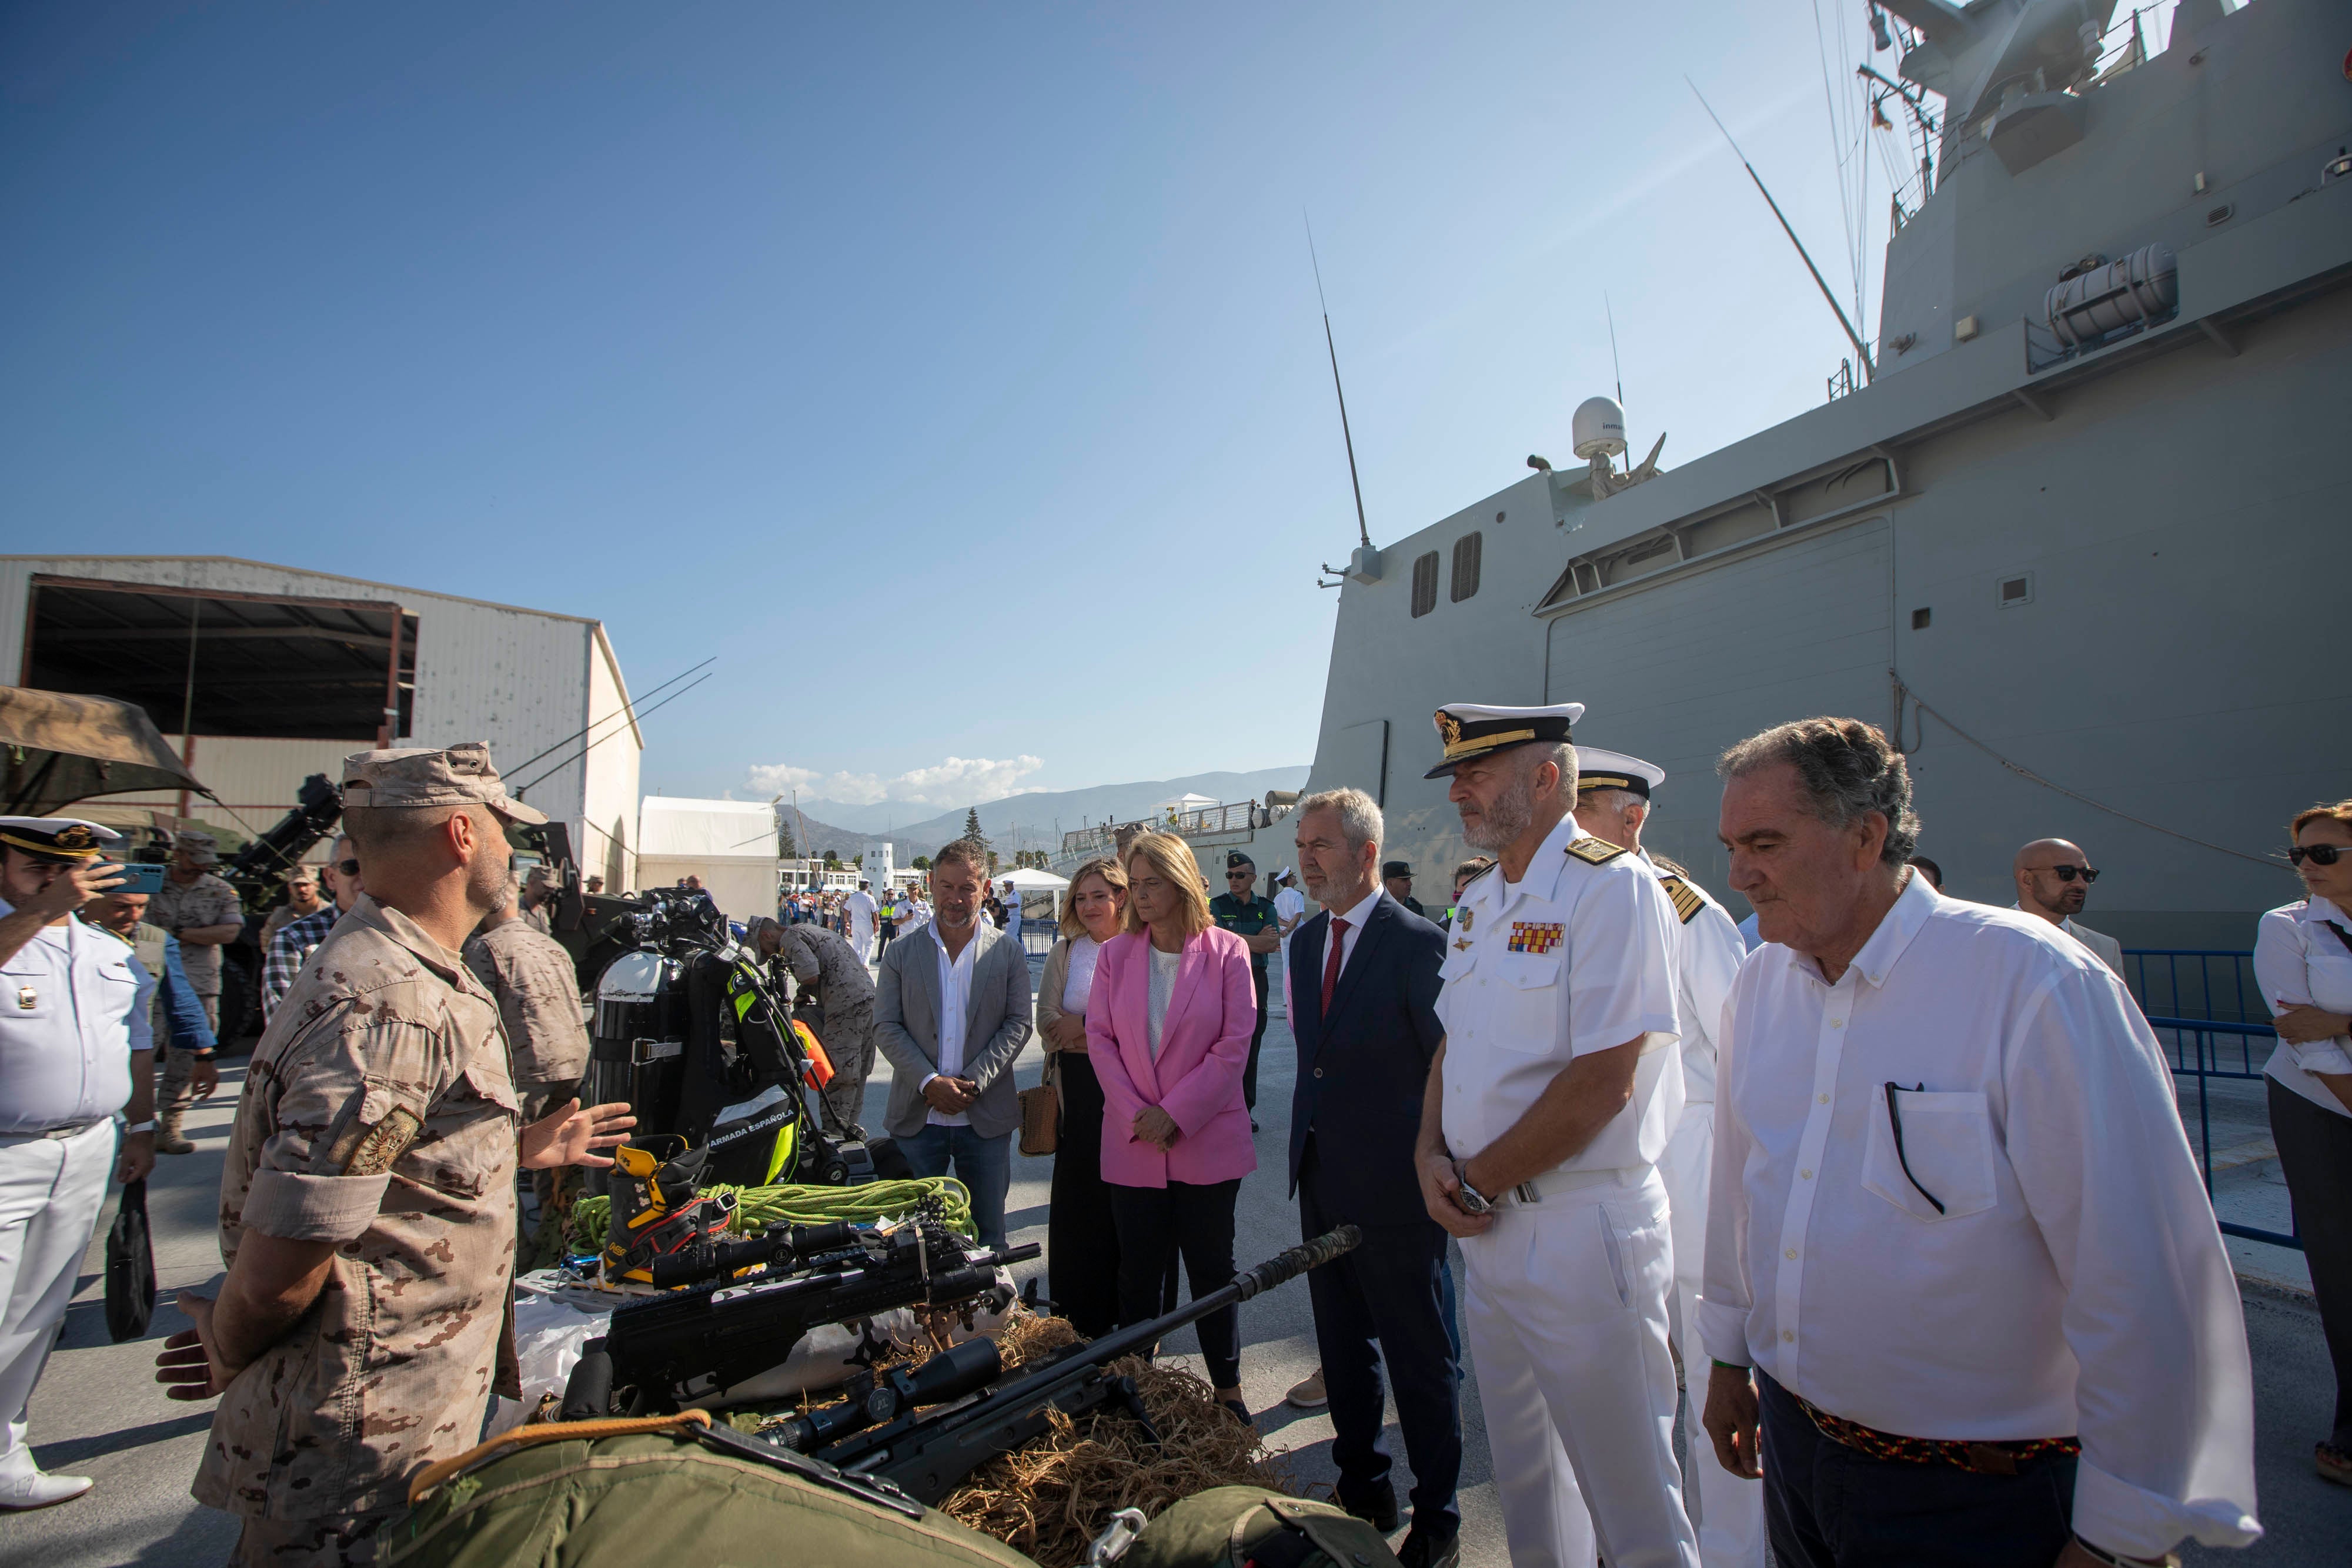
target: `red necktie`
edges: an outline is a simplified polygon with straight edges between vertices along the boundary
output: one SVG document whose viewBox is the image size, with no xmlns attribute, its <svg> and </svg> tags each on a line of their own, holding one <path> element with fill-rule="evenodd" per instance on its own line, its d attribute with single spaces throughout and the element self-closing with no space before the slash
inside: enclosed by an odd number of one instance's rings
<svg viewBox="0 0 2352 1568">
<path fill-rule="evenodd" d="M 1344 919 L 1333 917 L 1328 939 L 1328 948 L 1322 978 L 1321 1003 L 1323 1011 L 1328 1014 L 1342 961 L 1342 940 L 1349 925 Z"/>
</svg>

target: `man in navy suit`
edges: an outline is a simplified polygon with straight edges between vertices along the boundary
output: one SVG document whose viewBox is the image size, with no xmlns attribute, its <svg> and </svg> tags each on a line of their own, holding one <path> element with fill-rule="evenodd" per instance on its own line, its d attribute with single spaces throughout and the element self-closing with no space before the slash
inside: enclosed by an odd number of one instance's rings
<svg viewBox="0 0 2352 1568">
<path fill-rule="evenodd" d="M 1463 1453 L 1457 1400 L 1461 1372 L 1443 1307 L 1446 1237 L 1422 1203 L 1413 1155 L 1428 1070 L 1444 1034 L 1435 1012 L 1444 936 L 1384 893 L 1378 880 L 1382 817 L 1372 798 L 1352 788 L 1312 795 L 1297 805 L 1296 841 L 1306 890 L 1323 908 L 1292 937 L 1291 1022 L 1298 1054 L 1287 1166 L 1307 1237 L 1345 1223 L 1360 1226 L 1364 1238 L 1357 1249 L 1307 1276 L 1335 1438 L 1339 1502 L 1385 1532 L 1396 1529 L 1399 1511 L 1384 1439 L 1381 1364 L 1385 1361 L 1412 1475 L 1412 1529 L 1398 1552 L 1406 1568 L 1451 1568 L 1459 1555 L 1455 1489 Z"/>
</svg>

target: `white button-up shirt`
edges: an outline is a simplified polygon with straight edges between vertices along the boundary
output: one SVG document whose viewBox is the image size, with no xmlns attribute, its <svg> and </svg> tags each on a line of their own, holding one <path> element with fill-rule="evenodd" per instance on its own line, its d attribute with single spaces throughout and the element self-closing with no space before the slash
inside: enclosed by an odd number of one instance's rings
<svg viewBox="0 0 2352 1568">
<path fill-rule="evenodd" d="M 2250 1362 L 2236 1284 L 2147 1024 L 2122 986 L 2088 951 L 2038 918 L 1941 896 L 1916 874 L 1835 985 L 1793 948 L 1767 944 L 1740 970 L 1727 1009 L 1700 1329 L 1710 1356 L 1758 1367 L 1821 1409 L 1889 1433 L 1939 1439 L 2019 1440 L 2078 1434 L 2083 1444 L 2073 1524 L 2084 1538 L 2123 1555 L 2158 1556 L 2188 1534 L 2214 1546 L 2255 1540 Z M 1891 1082 L 1901 1122 L 1898 1151 L 1885 1089 Z"/>
<path fill-rule="evenodd" d="M 1499 867 L 1474 880 L 1465 891 L 1447 945 L 1437 1011 L 1446 1029 L 1442 1130 L 1455 1156 L 1472 1158 L 1512 1127 L 1575 1057 L 1643 1040 L 1631 1101 L 1561 1170 L 1622 1170 L 1654 1165 L 1674 1129 L 1684 1098 L 1677 1035 L 1673 961 L 1675 915 L 1649 863 L 1622 850 L 1597 865 L 1570 851 L 1584 835 L 1570 815 L 1546 837 L 1518 883 L 1506 882 Z"/>
<path fill-rule="evenodd" d="M 1686 874 L 1676 878 L 1700 903 L 1689 919 L 1681 919 L 1675 932 L 1676 1004 L 1686 1105 L 1710 1103 L 1716 1099 L 1718 1050 L 1717 1041 L 1729 989 L 1748 950 L 1739 930 L 1723 906 Z M 1641 852 L 1662 880 L 1668 874 Z"/>
<path fill-rule="evenodd" d="M 1343 974 L 1374 908 L 1387 894 L 1384 888 L 1376 883 L 1371 894 L 1347 910 L 1331 912 L 1333 920 L 1348 922 L 1339 939 L 1339 974 Z M 1328 966 L 1329 961 L 1330 943 L 1327 934 L 1323 963 Z M 1313 978 L 1313 983 L 1319 988 L 1322 977 L 1319 971 Z"/>
<path fill-rule="evenodd" d="M 2261 917 L 2253 955 L 2255 975 L 2274 1016 L 2296 1006 L 2313 1006 L 2336 1014 L 2352 1014 L 2352 950 L 2329 925 L 2352 933 L 2352 919 L 2328 900 L 2315 898 L 2273 909 Z M 2298 1045 L 2281 1040 L 2265 1066 L 2265 1074 L 2293 1092 L 2338 1115 L 2347 1114 L 2346 1105 L 2313 1073 L 2352 1074 L 2352 1038 L 2338 1036 Z"/>
<path fill-rule="evenodd" d="M 949 956 L 945 941 L 933 933 L 937 955 L 937 970 L 940 997 L 937 1077 L 961 1077 L 966 1049 L 967 1019 L 978 953 L 982 946 L 978 925 L 983 915 L 977 916 L 971 935 L 954 959 Z M 926 1118 L 929 1125 L 970 1126 L 968 1113 L 948 1113 L 933 1109 Z"/>
<path fill-rule="evenodd" d="M 0 1134 L 37 1134 L 89 1124 L 121 1112 L 131 1097 L 131 1016 L 142 992 L 129 945 L 103 930 L 72 919 L 39 929 L 16 954 L 0 962 Z M 0 915 L 14 911 L 1 899 Z"/>
</svg>

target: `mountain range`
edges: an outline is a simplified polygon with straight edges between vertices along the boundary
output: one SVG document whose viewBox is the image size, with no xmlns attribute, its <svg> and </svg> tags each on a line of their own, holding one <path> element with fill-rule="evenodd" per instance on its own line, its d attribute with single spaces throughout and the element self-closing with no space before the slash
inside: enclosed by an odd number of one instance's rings
<svg viewBox="0 0 2352 1568">
<path fill-rule="evenodd" d="M 1013 849 L 1058 849 L 1061 833 L 1094 822 L 1139 821 L 1155 802 L 1186 794 L 1204 796 L 1222 803 L 1262 799 L 1267 790 L 1302 789 L 1310 769 L 1304 765 L 1242 772 L 1213 772 L 1170 779 L 1107 785 L 1072 790 L 1024 793 L 976 805 L 982 829 L 992 846 L 1009 858 Z M 813 798 L 798 801 L 799 822 L 793 821 L 791 803 L 782 808 L 798 840 L 804 823 L 808 848 L 820 854 L 830 848 L 845 858 L 880 841 L 892 842 L 898 863 L 929 853 L 963 833 L 968 808 L 961 807 L 931 816 L 913 818 L 923 808 L 889 802 L 862 805 Z"/>
</svg>

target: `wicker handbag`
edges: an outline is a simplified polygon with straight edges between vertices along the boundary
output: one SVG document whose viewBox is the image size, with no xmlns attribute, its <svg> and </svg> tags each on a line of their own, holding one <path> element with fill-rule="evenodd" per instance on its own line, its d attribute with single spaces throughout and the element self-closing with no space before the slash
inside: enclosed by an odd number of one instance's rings
<svg viewBox="0 0 2352 1568">
<path fill-rule="evenodd" d="M 1058 1094 L 1055 1082 L 1058 1052 L 1048 1051 L 1041 1085 L 1019 1092 L 1021 1114 L 1020 1152 L 1028 1157 L 1055 1155 L 1058 1146 Z"/>
</svg>

